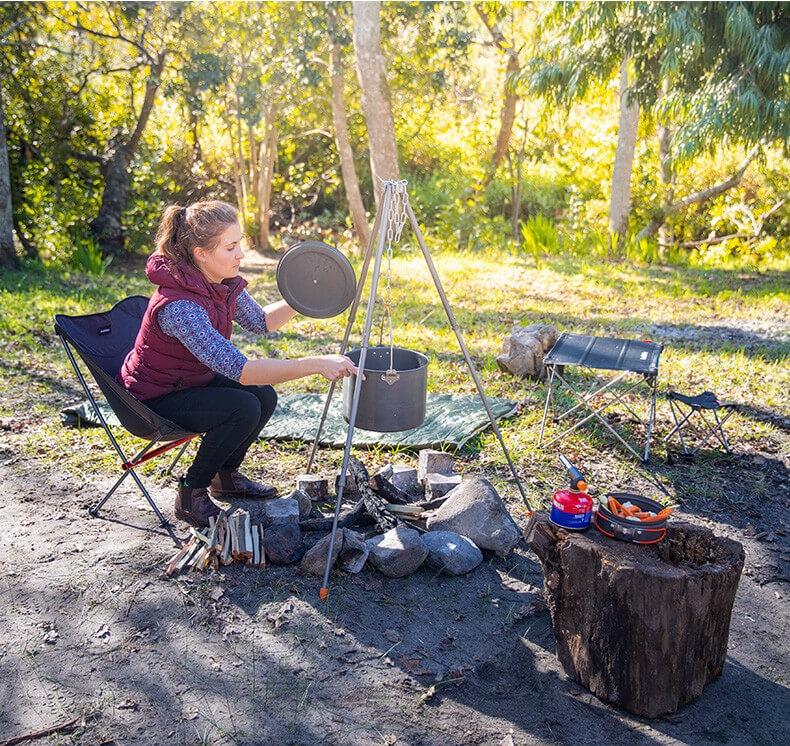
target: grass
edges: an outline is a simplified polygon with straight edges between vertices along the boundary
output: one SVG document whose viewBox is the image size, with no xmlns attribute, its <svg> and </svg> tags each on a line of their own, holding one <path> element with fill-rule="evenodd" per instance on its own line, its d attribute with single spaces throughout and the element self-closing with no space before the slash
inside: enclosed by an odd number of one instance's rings
<svg viewBox="0 0 790 746">
<path fill-rule="evenodd" d="M 493 250 L 480 253 L 432 250 L 435 264 L 486 393 L 524 402 L 524 414 L 501 425 L 502 434 L 521 474 L 527 476 L 524 486 L 530 499 L 546 499 L 553 485 L 566 481 L 555 452 L 536 449 L 545 392 L 544 384 L 517 380 L 500 373 L 494 361 L 512 324 L 550 323 L 562 331 L 643 339 L 660 332 L 672 334 L 662 355 L 659 386 L 692 393 L 708 389 L 743 404 L 753 413 L 790 418 L 790 329 L 786 323 L 790 310 L 790 276 L 783 272 L 762 273 L 606 263 L 593 258 L 544 257 L 536 267 L 534 257 Z M 121 266 L 111 265 L 100 281 L 87 275 L 39 270 L 0 274 L 0 362 L 2 366 L 0 424 L 13 438 L 13 450 L 91 477 L 111 474 L 115 463 L 98 428 L 64 432 L 57 417 L 59 408 L 80 399 L 78 386 L 51 327 L 55 312 L 79 314 L 106 308 L 126 295 L 150 293 L 139 256 Z M 429 389 L 436 392 L 476 393 L 422 256 L 408 245 L 393 257 L 391 282 L 395 344 L 424 352 L 430 357 Z M 337 351 L 346 325 L 346 316 L 322 321 L 300 317 L 267 340 L 237 330 L 234 339 L 247 356 L 291 357 Z M 634 460 L 601 429 L 584 427 L 568 438 L 562 450 L 595 476 L 625 483 L 634 476 Z M 511 497 L 517 494 L 496 439 L 489 430 L 471 441 L 458 464 L 462 473 L 484 473 Z M 734 415 L 726 428 L 739 450 L 764 449 L 787 456 L 788 438 L 765 418 Z M 289 445 L 256 445 L 252 462 L 284 484 L 306 464 L 306 450 Z M 279 298 L 273 271 L 250 275 L 250 292 L 262 302 Z M 316 377 L 279 386 L 280 391 L 327 391 L 325 380 Z M 364 455 L 370 466 L 389 460 L 409 460 L 414 455 L 377 449 Z M 340 465 L 341 451 L 319 451 L 320 468 L 328 472 Z M 351 347 L 359 346 L 365 312 L 363 303 L 352 332 Z M 659 437 L 668 429 L 668 408 L 659 403 Z M 121 446 L 132 451 L 139 444 L 134 438 L 121 433 Z M 377 307 L 372 343 L 379 343 L 381 314 Z M 143 467 L 143 474 L 155 475 L 163 465 L 151 461 Z M 590 377 L 571 371 L 574 382 L 582 386 Z M 633 395 L 633 406 L 645 407 L 645 400 Z M 379 297 L 385 292 L 386 278 L 382 272 Z"/>
</svg>

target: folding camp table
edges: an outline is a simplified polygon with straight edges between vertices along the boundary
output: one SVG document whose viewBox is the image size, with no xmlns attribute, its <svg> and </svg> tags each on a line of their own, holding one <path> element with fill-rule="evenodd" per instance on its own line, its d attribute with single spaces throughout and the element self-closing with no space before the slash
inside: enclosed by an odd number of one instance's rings
<svg viewBox="0 0 790 746">
<path fill-rule="evenodd" d="M 543 443 L 545 425 L 550 403 L 554 408 L 554 386 L 556 381 L 574 396 L 578 403 L 553 417 L 557 421 L 586 408 L 590 413 L 550 441 L 545 446 L 554 443 L 592 419 L 596 419 L 602 424 L 633 454 L 644 461 L 648 460 L 655 409 L 659 360 L 663 345 L 650 342 L 563 333 L 543 360 L 548 374 L 547 393 L 540 433 L 539 448 Z M 629 443 L 601 416 L 601 412 L 618 402 L 648 429 L 644 457 Z M 581 391 L 566 379 L 565 365 L 617 372 L 612 379 L 605 381 L 596 376 L 598 387 L 590 391 Z M 647 386 L 651 393 L 649 416 L 647 421 L 635 411 L 624 398 L 633 390 L 643 385 Z M 628 382 L 627 387 L 620 392 L 613 387 L 623 379 L 635 375 L 637 380 Z M 594 402 L 600 398 L 605 399 L 603 404 Z"/>
</svg>

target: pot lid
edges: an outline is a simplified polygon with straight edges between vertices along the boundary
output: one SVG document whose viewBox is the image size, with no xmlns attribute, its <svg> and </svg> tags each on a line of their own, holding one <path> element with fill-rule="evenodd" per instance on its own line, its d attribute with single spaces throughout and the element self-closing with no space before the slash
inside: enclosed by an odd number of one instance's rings
<svg viewBox="0 0 790 746">
<path fill-rule="evenodd" d="M 356 278 L 352 265 L 342 253 L 329 245 L 318 242 L 303 242 L 292 247 L 283 255 L 279 262 L 276 273 L 277 285 L 282 296 L 291 307 L 301 314 L 314 318 L 328 318 L 336 316 L 343 312 L 353 301 L 356 290 Z"/>
</svg>

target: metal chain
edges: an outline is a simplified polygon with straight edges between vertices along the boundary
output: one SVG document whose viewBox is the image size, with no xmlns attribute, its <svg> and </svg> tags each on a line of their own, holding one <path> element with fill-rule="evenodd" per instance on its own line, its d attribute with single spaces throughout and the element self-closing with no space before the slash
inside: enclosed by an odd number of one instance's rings
<svg viewBox="0 0 790 746">
<path fill-rule="evenodd" d="M 408 201 L 407 184 L 406 180 L 394 181 L 382 181 L 382 188 L 392 187 L 393 191 L 389 212 L 385 218 L 387 222 L 386 236 L 387 260 L 386 292 L 385 309 L 389 325 L 390 347 L 390 364 L 388 372 L 394 373 L 394 339 L 391 308 L 391 277 L 392 245 L 399 243 L 407 218 L 406 205 Z"/>
</svg>

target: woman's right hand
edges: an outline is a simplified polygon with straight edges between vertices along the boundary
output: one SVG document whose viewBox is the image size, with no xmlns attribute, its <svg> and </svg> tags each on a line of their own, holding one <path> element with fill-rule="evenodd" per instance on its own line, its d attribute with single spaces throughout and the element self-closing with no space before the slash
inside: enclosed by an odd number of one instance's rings
<svg viewBox="0 0 790 746">
<path fill-rule="evenodd" d="M 359 371 L 351 359 L 346 356 L 337 354 L 330 354 L 328 355 L 320 356 L 316 358 L 318 365 L 318 372 L 328 380 L 334 382 Z"/>
</svg>

